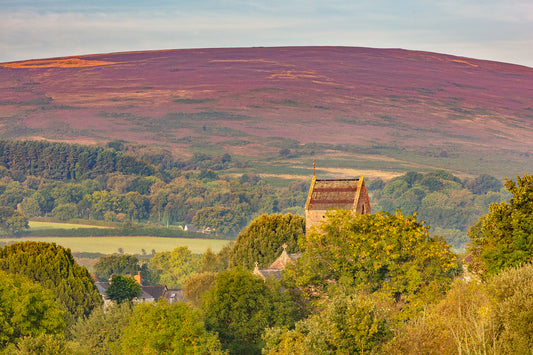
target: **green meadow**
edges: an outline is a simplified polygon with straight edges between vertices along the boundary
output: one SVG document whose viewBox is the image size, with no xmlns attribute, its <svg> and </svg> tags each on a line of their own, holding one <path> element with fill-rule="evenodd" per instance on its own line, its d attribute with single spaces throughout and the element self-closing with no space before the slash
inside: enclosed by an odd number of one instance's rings
<svg viewBox="0 0 533 355">
<path fill-rule="evenodd" d="M 142 254 L 143 249 L 149 255 L 153 249 L 157 252 L 170 251 L 177 247 L 186 246 L 195 254 L 199 254 L 205 252 L 209 247 L 214 253 L 219 251 L 230 241 L 226 240 L 204 239 L 180 238 L 148 237 L 24 237 L 20 238 L 4 238 L 0 241 L 7 242 L 40 241 L 44 242 L 55 243 L 69 249 L 73 252 L 84 252 L 108 254 L 118 253 L 120 247 L 125 254 Z"/>
</svg>

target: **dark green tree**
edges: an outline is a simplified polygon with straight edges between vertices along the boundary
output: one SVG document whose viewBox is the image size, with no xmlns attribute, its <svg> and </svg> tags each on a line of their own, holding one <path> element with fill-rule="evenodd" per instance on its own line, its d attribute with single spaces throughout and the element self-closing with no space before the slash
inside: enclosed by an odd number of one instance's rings
<svg viewBox="0 0 533 355">
<path fill-rule="evenodd" d="M 266 283 L 261 279 L 245 269 L 239 267 L 218 274 L 214 285 L 204 294 L 202 306 L 206 319 L 206 326 L 208 330 L 217 332 L 224 349 L 228 350 L 232 354 L 260 354 L 264 343 L 260 336 L 267 327 L 280 326 L 292 326 L 297 317 L 296 309 L 286 291 L 282 291 L 274 284 Z"/>
<path fill-rule="evenodd" d="M 139 285 L 133 278 L 125 276 L 119 275 L 115 275 L 112 279 L 109 286 L 105 291 L 106 297 L 120 304 L 127 301 L 131 301 L 142 294 L 142 291 Z"/>
<path fill-rule="evenodd" d="M 232 266 L 243 266 L 252 270 L 256 262 L 262 267 L 267 267 L 278 258 L 282 251 L 284 243 L 287 247 L 287 252 L 294 253 L 299 251 L 298 244 L 298 239 L 304 235 L 305 231 L 305 219 L 300 216 L 289 214 L 282 215 L 278 214 L 268 215 L 264 214 L 253 221 L 238 236 L 231 253 L 230 262 Z"/>
<path fill-rule="evenodd" d="M 0 249 L 0 270 L 4 270 L 10 273 L 24 275 L 34 281 L 38 282 L 45 288 L 50 290 L 54 293 L 56 301 L 70 314 L 69 322 L 81 316 L 88 316 L 92 309 L 102 304 L 102 300 L 87 269 L 76 263 L 69 249 L 64 248 L 53 243 L 37 242 L 15 243 Z"/>
<path fill-rule="evenodd" d="M 116 255 L 109 255 L 100 257 L 95 264 L 94 267 L 95 276 L 101 281 L 108 281 L 111 275 L 128 275 L 132 276 L 136 275 L 140 272 L 143 286 L 152 284 L 152 275 L 146 264 L 140 265 L 138 258 L 132 255 L 124 254 L 126 255 Z"/>
<path fill-rule="evenodd" d="M 476 226 L 472 227 L 469 233 L 471 244 L 469 250 L 472 254 L 474 259 L 473 267 L 478 271 L 487 275 L 495 274 L 507 267 L 520 265 L 533 259 L 533 175 L 523 175 L 523 177 L 517 176 L 517 183 L 506 178 L 504 186 L 512 195 L 508 203 L 504 202 L 490 205 L 488 214 L 482 217 Z"/>
</svg>

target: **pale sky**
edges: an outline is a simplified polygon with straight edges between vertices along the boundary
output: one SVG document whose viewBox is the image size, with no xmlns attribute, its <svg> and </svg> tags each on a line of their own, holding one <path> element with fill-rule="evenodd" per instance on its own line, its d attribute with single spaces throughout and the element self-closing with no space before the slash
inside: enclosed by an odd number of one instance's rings
<svg viewBox="0 0 533 355">
<path fill-rule="evenodd" d="M 533 67 L 533 0 L 290 0 L 247 1 L 241 0 L 140 1 L 112 0 L 0 0 L 0 62 L 85 54 L 164 49 L 275 46 L 345 46 L 421 50 L 519 64 Z"/>
</svg>

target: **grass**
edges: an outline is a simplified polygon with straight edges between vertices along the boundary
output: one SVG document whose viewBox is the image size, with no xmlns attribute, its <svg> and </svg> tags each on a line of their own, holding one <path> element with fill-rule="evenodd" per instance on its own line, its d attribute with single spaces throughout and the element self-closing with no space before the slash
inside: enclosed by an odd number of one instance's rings
<svg viewBox="0 0 533 355">
<path fill-rule="evenodd" d="M 230 241 L 226 240 L 200 239 L 182 238 L 146 237 L 25 237 L 23 238 L 4 238 L 0 241 L 7 242 L 39 241 L 51 243 L 55 243 L 69 249 L 73 252 L 80 252 L 110 254 L 117 253 L 119 248 L 122 248 L 123 252 L 127 254 L 142 254 L 142 248 L 149 254 L 153 248 L 156 252 L 171 251 L 177 247 L 186 246 L 195 254 L 204 253 L 209 247 L 214 252 L 218 252 Z"/>
<path fill-rule="evenodd" d="M 112 228 L 112 227 L 82 224 L 65 223 L 49 222 L 29 221 L 29 225 L 31 230 L 38 230 L 61 229 L 67 229 L 90 228 L 96 228 L 103 229 Z"/>
</svg>

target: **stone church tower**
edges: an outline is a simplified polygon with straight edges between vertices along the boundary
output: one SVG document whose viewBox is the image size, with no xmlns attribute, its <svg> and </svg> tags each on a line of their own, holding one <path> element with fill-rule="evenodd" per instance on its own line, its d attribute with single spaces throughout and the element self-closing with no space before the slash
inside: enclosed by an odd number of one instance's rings
<svg viewBox="0 0 533 355">
<path fill-rule="evenodd" d="M 313 227 L 319 225 L 325 218 L 326 212 L 331 209 L 348 209 L 360 214 L 371 214 L 371 209 L 370 202 L 364 179 L 362 175 L 358 178 L 354 179 L 316 179 L 315 174 L 312 180 L 305 207 L 306 227 L 306 234 L 310 232 Z"/>
</svg>

